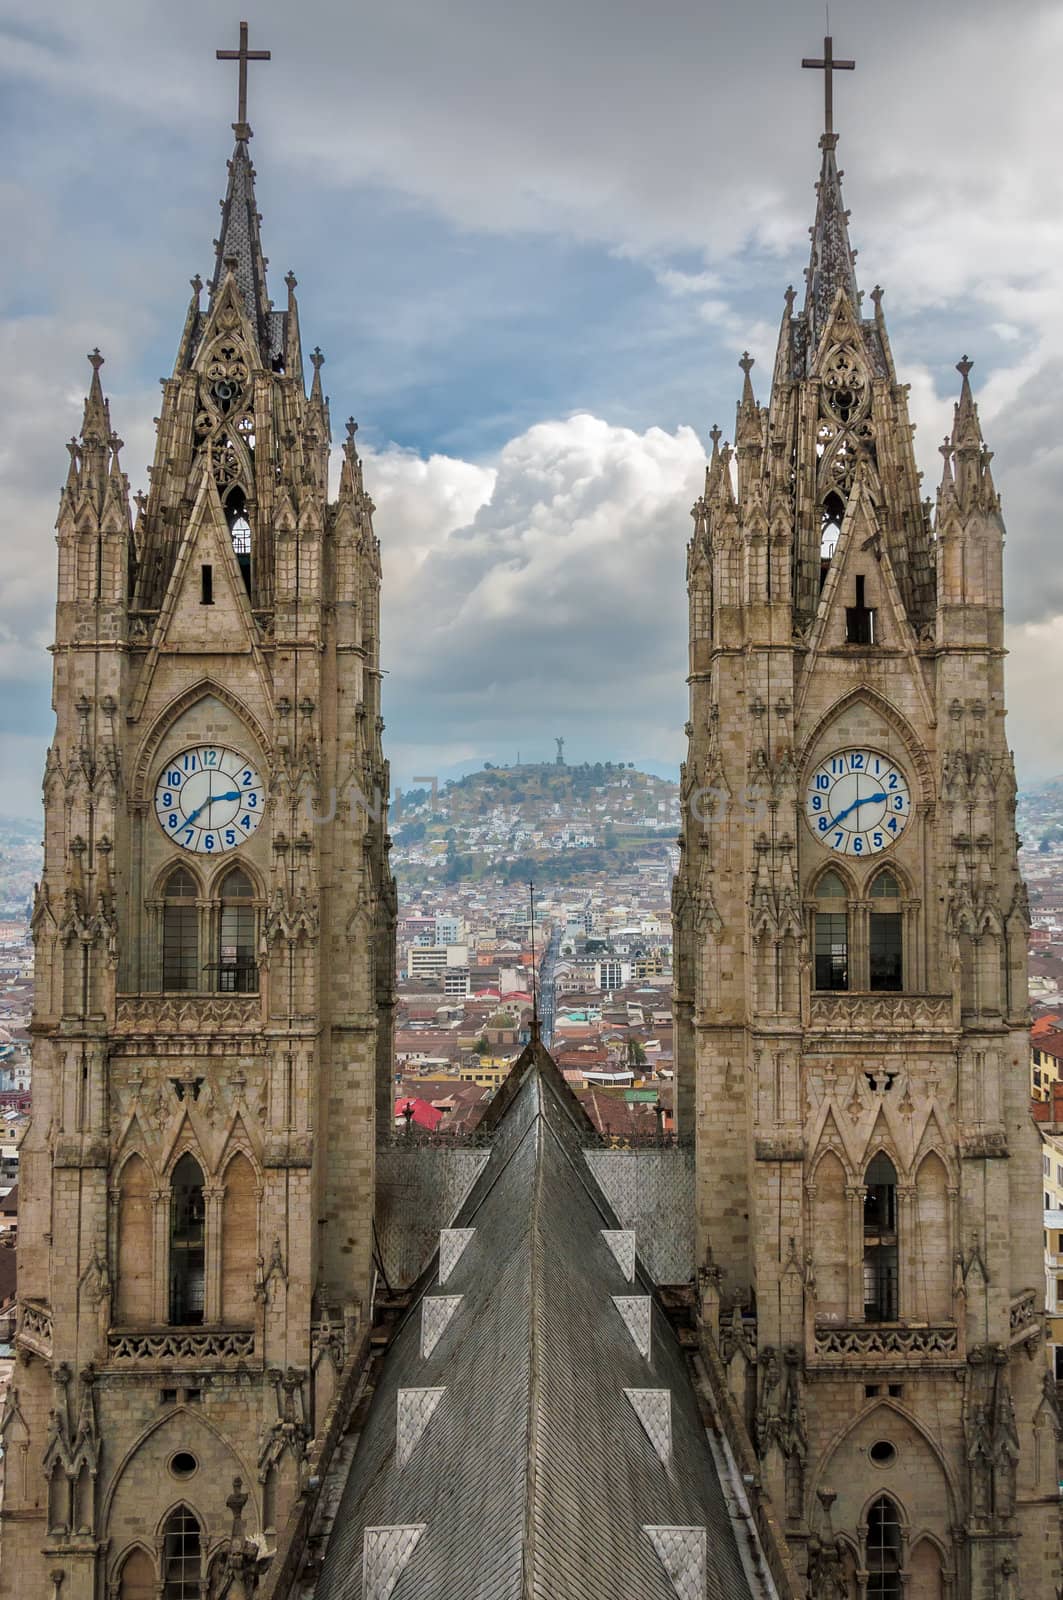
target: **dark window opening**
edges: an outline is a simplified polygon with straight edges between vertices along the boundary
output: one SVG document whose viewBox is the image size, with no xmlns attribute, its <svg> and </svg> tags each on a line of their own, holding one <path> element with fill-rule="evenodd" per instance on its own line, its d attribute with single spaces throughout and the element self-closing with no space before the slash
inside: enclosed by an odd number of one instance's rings
<svg viewBox="0 0 1063 1600">
<path fill-rule="evenodd" d="M 849 986 L 848 979 L 848 913 L 843 912 L 817 912 L 815 916 L 815 985 L 817 990 L 847 990 Z"/>
<path fill-rule="evenodd" d="M 870 645 L 874 643 L 874 609 L 867 606 L 865 600 L 865 580 L 863 576 L 857 576 L 855 582 L 855 604 L 846 608 L 846 643 L 861 645 Z"/>
<path fill-rule="evenodd" d="M 880 1152 L 872 1160 L 865 1175 L 863 1276 L 864 1280 L 864 1315 L 867 1322 L 892 1322 L 898 1319 L 897 1173 L 888 1156 Z"/>
<path fill-rule="evenodd" d="M 821 561 L 820 584 L 821 589 L 823 584 L 840 535 L 845 513 L 845 503 L 840 494 L 832 490 L 824 500 L 821 513 Z"/>
<path fill-rule="evenodd" d="M 186 1152 L 176 1164 L 171 1182 L 170 1231 L 170 1324 L 186 1326 L 202 1324 L 204 1315 L 205 1268 L 205 1202 L 202 1173 L 194 1158 Z"/>
<path fill-rule="evenodd" d="M 201 604 L 210 605 L 214 604 L 213 571 L 212 565 L 204 564 L 201 568 Z"/>
<path fill-rule="evenodd" d="M 162 986 L 165 991 L 184 991 L 199 989 L 199 979 L 197 884 L 186 868 L 177 868 L 167 880 L 164 891 L 162 942 Z"/>
<path fill-rule="evenodd" d="M 903 1398 L 904 1388 L 902 1384 L 896 1383 L 892 1383 L 888 1385 L 888 1393 L 891 1398 Z"/>
<path fill-rule="evenodd" d="M 901 991 L 903 984 L 902 917 L 900 913 L 888 913 L 872 912 L 869 919 L 869 981 L 871 990 L 888 991 Z"/>
<path fill-rule="evenodd" d="M 254 889 L 249 877 L 241 868 L 234 868 L 224 879 L 221 888 L 221 905 L 218 929 L 218 954 L 217 987 L 220 992 L 248 994 L 258 991 L 258 970 L 256 961 Z"/>
<path fill-rule="evenodd" d="M 234 552 L 245 588 L 250 596 L 251 586 L 252 531 L 248 515 L 246 497 L 239 485 L 234 485 L 226 496 L 225 510 Z"/>
<path fill-rule="evenodd" d="M 197 1519 L 187 1507 L 181 1506 L 172 1513 L 165 1524 L 163 1546 L 163 1573 L 162 1600 L 202 1600 L 202 1544 L 200 1527 Z"/>
<path fill-rule="evenodd" d="M 900 1600 L 902 1593 L 900 1569 L 901 1565 L 901 1529 L 897 1509 L 888 1497 L 882 1496 L 869 1508 L 867 1542 L 867 1600 Z"/>
</svg>

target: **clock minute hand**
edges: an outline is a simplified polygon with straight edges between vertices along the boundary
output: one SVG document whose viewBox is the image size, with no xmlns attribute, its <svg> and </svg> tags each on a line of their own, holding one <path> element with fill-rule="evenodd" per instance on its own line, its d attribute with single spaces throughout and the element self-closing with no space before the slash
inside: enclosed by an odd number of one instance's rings
<svg viewBox="0 0 1063 1600">
<path fill-rule="evenodd" d="M 197 817 L 214 803 L 220 801 L 227 801 L 240 798 L 240 791 L 236 790 L 215 796 L 210 796 L 186 818 L 186 826 L 194 822 Z"/>
<path fill-rule="evenodd" d="M 856 800 L 836 815 L 832 820 L 835 825 L 861 806 L 866 803 L 881 802 L 888 799 L 888 795 L 883 791 L 878 793 L 863 797 Z"/>
</svg>

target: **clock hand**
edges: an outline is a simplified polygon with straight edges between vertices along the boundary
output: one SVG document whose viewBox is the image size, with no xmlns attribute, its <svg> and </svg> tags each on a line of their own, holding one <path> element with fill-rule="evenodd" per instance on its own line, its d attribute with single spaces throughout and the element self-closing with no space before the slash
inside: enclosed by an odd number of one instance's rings
<svg viewBox="0 0 1063 1600">
<path fill-rule="evenodd" d="M 235 790 L 216 796 L 210 796 L 186 818 L 186 826 L 191 824 L 203 811 L 208 809 L 214 802 L 240 799 L 240 791 Z"/>
<path fill-rule="evenodd" d="M 887 800 L 888 796 L 884 791 L 858 799 L 845 808 L 833 818 L 833 823 L 836 824 L 865 803 L 880 802 Z"/>
</svg>

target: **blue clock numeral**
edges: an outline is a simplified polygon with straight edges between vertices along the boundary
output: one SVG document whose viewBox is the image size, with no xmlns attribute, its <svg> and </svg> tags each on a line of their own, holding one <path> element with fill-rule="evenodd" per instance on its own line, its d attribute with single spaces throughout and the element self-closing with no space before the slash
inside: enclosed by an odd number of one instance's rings
<svg viewBox="0 0 1063 1600">
<path fill-rule="evenodd" d="M 877 831 L 873 833 L 872 840 L 873 846 L 875 850 L 883 848 L 885 843 L 883 834 Z"/>
<path fill-rule="evenodd" d="M 878 775 L 881 771 L 881 763 L 879 759 L 875 758 L 874 766 L 875 774 Z"/>
<path fill-rule="evenodd" d="M 822 796 L 818 794 L 812 795 L 811 802 L 812 808 L 814 812 L 818 812 L 822 810 L 823 802 Z"/>
<path fill-rule="evenodd" d="M 235 830 L 231 828 L 225 830 L 224 836 L 226 845 L 232 847 L 236 842 L 236 837 Z"/>
<path fill-rule="evenodd" d="M 818 819 L 818 827 L 819 831 L 824 833 L 828 831 L 831 825 L 830 817 L 823 816 Z"/>
<path fill-rule="evenodd" d="M 899 779 L 898 778 L 898 773 L 894 772 L 890 774 L 888 782 L 888 787 L 891 791 L 897 788 Z"/>
<path fill-rule="evenodd" d="M 257 807 L 257 802 L 258 798 L 257 793 L 253 792 L 247 796 L 247 803 L 249 807 Z"/>
<path fill-rule="evenodd" d="M 844 836 L 842 831 L 838 831 L 835 835 L 834 842 L 834 847 L 838 848 L 842 846 Z"/>
<path fill-rule="evenodd" d="M 166 778 L 166 782 L 169 787 L 173 789 L 179 788 L 183 780 L 181 772 L 176 769 L 172 769 L 167 772 Z"/>
<path fill-rule="evenodd" d="M 207 833 L 204 841 L 206 850 L 211 851 L 215 848 L 215 839 L 213 834 Z"/>
<path fill-rule="evenodd" d="M 895 834 L 898 832 L 899 825 L 896 817 L 891 817 L 886 824 L 887 829 Z"/>
<path fill-rule="evenodd" d="M 189 844 L 192 842 L 194 835 L 194 829 L 190 827 L 185 829 L 184 839 L 184 843 Z"/>
<path fill-rule="evenodd" d="M 817 789 L 824 791 L 830 789 L 830 779 L 828 775 L 824 773 L 816 774 L 815 781 Z"/>
<path fill-rule="evenodd" d="M 854 751 L 850 757 L 850 766 L 852 771 L 858 771 L 864 769 L 865 759 L 864 753 Z"/>
<path fill-rule="evenodd" d="M 894 797 L 893 805 L 896 812 L 903 812 L 904 808 L 904 799 L 903 795 L 898 795 Z"/>
<path fill-rule="evenodd" d="M 249 769 L 244 769 L 242 781 L 244 787 L 248 787 L 253 786 L 255 774 Z"/>
<path fill-rule="evenodd" d="M 853 841 L 853 849 L 855 854 L 859 854 L 863 852 L 864 844 L 863 836 L 855 835 Z"/>
<path fill-rule="evenodd" d="M 162 799 L 162 804 L 165 809 L 172 807 L 174 800 L 173 794 L 168 790 L 163 792 Z"/>
<path fill-rule="evenodd" d="M 198 757 L 193 753 L 186 753 L 181 760 L 185 773 L 196 771 L 198 766 Z"/>
<path fill-rule="evenodd" d="M 240 823 L 246 830 L 250 828 L 251 822 L 250 816 L 246 813 L 243 813 L 239 819 Z"/>
<path fill-rule="evenodd" d="M 216 766 L 218 761 L 218 751 L 213 749 L 204 751 L 204 766 L 208 768 L 212 768 Z"/>
<path fill-rule="evenodd" d="M 167 820 L 169 828 L 175 830 L 180 826 L 181 819 L 177 812 L 172 812 L 169 816 Z"/>
<path fill-rule="evenodd" d="M 843 756 L 831 758 L 831 771 L 835 774 L 843 774 L 847 771 L 846 764 L 846 758 Z"/>
</svg>

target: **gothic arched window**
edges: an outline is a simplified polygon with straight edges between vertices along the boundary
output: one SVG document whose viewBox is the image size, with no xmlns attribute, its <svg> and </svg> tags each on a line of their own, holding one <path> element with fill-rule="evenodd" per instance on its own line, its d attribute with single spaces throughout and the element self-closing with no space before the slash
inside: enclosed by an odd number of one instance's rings
<svg viewBox="0 0 1063 1600">
<path fill-rule="evenodd" d="M 864 1257 L 863 1261 L 865 1322 L 895 1322 L 899 1315 L 898 1292 L 897 1172 L 889 1157 L 881 1151 L 874 1156 L 865 1173 L 864 1226 Z"/>
<path fill-rule="evenodd" d="M 190 871 L 183 866 L 175 869 L 167 879 L 163 893 L 162 932 L 162 988 L 167 991 L 197 990 L 200 985 L 198 925 L 198 885 Z"/>
<path fill-rule="evenodd" d="M 204 1321 L 205 1272 L 205 1203 L 203 1174 L 194 1157 L 186 1152 L 175 1165 L 171 1181 L 170 1205 L 169 1320 L 174 1325 L 198 1325 Z"/>
<path fill-rule="evenodd" d="M 121 1567 L 120 1587 L 118 1591 L 119 1600 L 155 1600 L 157 1591 L 154 1563 L 146 1550 L 138 1545 L 127 1555 Z"/>
<path fill-rule="evenodd" d="M 873 903 L 869 919 L 869 986 L 871 990 L 898 991 L 903 988 L 903 919 L 900 884 L 895 874 L 888 868 L 881 871 L 872 882 L 870 894 Z"/>
<path fill-rule="evenodd" d="M 226 494 L 224 506 L 234 552 L 248 595 L 251 591 L 252 532 L 249 516 L 246 497 L 242 488 L 237 483 Z"/>
<path fill-rule="evenodd" d="M 217 990 L 227 993 L 255 993 L 258 988 L 258 972 L 255 948 L 256 916 L 254 902 L 254 887 L 247 873 L 241 867 L 235 867 L 226 875 L 221 884 L 217 931 Z"/>
<path fill-rule="evenodd" d="M 836 872 L 828 870 L 817 882 L 814 937 L 815 957 L 815 986 L 817 990 L 847 990 L 849 986 L 849 924 L 846 886 Z"/>
<path fill-rule="evenodd" d="M 162 1600 L 203 1600 L 203 1541 L 199 1521 L 187 1506 L 179 1506 L 168 1517 L 163 1530 L 163 1573 Z"/>
<path fill-rule="evenodd" d="M 897 1507 L 889 1497 L 882 1495 L 869 1507 L 866 1558 L 867 1577 L 866 1600 L 900 1600 L 902 1593 L 901 1570 L 901 1524 Z"/>
</svg>

